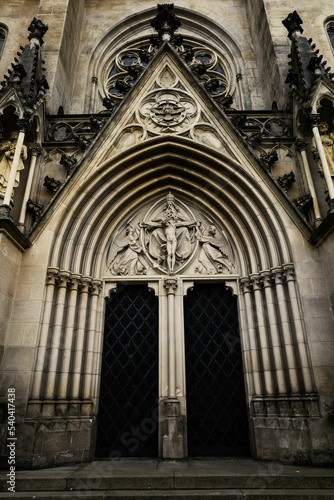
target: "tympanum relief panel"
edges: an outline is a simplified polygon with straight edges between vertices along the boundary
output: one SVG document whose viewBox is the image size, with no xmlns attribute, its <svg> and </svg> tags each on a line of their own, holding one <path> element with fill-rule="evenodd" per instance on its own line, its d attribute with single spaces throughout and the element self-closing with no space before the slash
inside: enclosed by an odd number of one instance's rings
<svg viewBox="0 0 334 500">
<path fill-rule="evenodd" d="M 221 225 L 213 221 L 196 209 L 187 205 L 170 192 L 150 207 L 144 208 L 122 223 L 112 236 L 106 263 L 106 275 L 121 276 L 166 275 L 184 274 L 193 275 L 212 275 L 233 274 L 237 272 L 235 256 L 232 246 Z"/>
</svg>

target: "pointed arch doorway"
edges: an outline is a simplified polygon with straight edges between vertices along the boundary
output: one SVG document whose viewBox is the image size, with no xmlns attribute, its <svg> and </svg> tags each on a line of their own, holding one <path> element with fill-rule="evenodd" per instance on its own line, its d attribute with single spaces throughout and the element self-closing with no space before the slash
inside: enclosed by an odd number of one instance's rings
<svg viewBox="0 0 334 500">
<path fill-rule="evenodd" d="M 184 299 L 185 349 L 187 405 L 188 456 L 248 456 L 250 452 L 248 422 L 238 318 L 237 300 L 223 284 L 214 282 L 202 283 L 198 282 L 187 294 Z"/>
<path fill-rule="evenodd" d="M 100 395 L 100 408 L 98 421 L 96 453 L 97 457 L 111 458 L 124 457 L 158 457 L 158 413 L 157 409 L 158 383 L 158 302 L 153 293 L 148 290 L 147 286 L 140 284 L 119 285 L 106 304 L 103 354 Z"/>
<path fill-rule="evenodd" d="M 224 282 L 212 280 L 206 282 L 196 281 L 191 283 L 179 277 L 174 279 L 163 278 L 157 281 L 125 284 L 118 284 L 116 293 L 112 294 L 106 308 L 105 330 L 97 440 L 97 457 L 152 457 L 177 458 L 201 456 L 249 456 L 249 435 L 238 320 L 237 300 L 225 286 Z M 171 304 L 175 311 L 173 348 L 171 348 Z M 170 387 L 174 382 L 174 390 L 170 392 Z"/>
</svg>

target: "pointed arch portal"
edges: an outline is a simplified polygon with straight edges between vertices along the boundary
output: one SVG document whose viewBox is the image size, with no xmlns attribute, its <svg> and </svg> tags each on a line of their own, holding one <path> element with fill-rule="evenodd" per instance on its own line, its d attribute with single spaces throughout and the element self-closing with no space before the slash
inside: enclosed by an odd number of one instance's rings
<svg viewBox="0 0 334 500">
<path fill-rule="evenodd" d="M 249 429 L 254 434 L 254 419 L 268 411 L 267 406 L 275 401 L 276 408 L 294 394 L 312 394 L 313 388 L 295 279 L 285 227 L 285 211 L 277 212 L 272 191 L 259 180 L 260 172 L 249 173 L 244 165 L 202 144 L 197 146 L 184 137 L 166 136 L 148 140 L 144 145 L 136 145 L 95 167 L 91 165 L 90 176 L 75 180 L 75 194 L 54 208 L 62 213 L 52 249 L 42 330 L 31 402 L 45 399 L 46 408 L 59 414 L 68 408 L 82 415 L 97 414 L 98 428 L 97 455 L 121 454 L 154 455 L 177 458 L 200 454 L 247 454 L 249 450 Z M 67 311 L 79 310 L 78 324 L 70 311 L 66 318 L 66 335 L 61 337 L 57 324 L 51 327 L 54 353 L 45 377 L 45 356 L 51 315 L 64 316 Z M 137 300 L 145 303 L 147 297 L 154 301 L 158 326 L 148 327 L 150 320 L 141 315 Z M 61 361 L 60 352 L 66 352 L 71 344 L 73 351 L 73 373 L 68 377 L 67 359 Z M 206 407 L 211 409 L 204 415 L 200 407 L 203 379 L 207 387 Z M 126 289 L 134 296 L 126 308 L 120 290 Z M 207 299 L 213 291 L 216 305 L 212 313 Z M 206 326 L 197 331 L 197 318 L 207 318 Z M 132 412 L 137 396 L 144 403 Z M 108 300 L 104 307 L 100 292 L 101 286 Z M 209 426 L 213 434 L 203 436 Z M 198 297 L 192 307 L 192 297 Z M 237 423 L 238 433 L 232 428 Z M 147 363 L 148 355 L 154 360 Z"/>
</svg>

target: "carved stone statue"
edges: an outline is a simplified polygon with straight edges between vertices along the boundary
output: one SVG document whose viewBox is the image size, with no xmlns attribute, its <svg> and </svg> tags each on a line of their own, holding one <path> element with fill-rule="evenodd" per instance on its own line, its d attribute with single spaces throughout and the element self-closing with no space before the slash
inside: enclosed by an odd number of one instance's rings
<svg viewBox="0 0 334 500">
<path fill-rule="evenodd" d="M 318 127 L 324 151 L 331 176 L 334 176 L 334 133 L 329 133 L 328 128 L 328 124 L 325 122 L 321 122 Z"/>
<path fill-rule="evenodd" d="M 4 197 L 10 174 L 17 141 L 18 137 L 18 132 L 14 131 L 10 134 L 10 139 L 1 144 L 0 145 L 0 197 Z M 27 147 L 23 145 L 16 175 L 14 187 L 19 186 L 20 170 L 24 169 L 24 165 L 23 160 L 27 160 Z"/>
<path fill-rule="evenodd" d="M 121 239 L 115 240 L 111 248 L 110 261 L 108 268 L 113 275 L 143 275 L 147 273 L 147 268 L 143 260 L 140 256 L 142 252 L 142 248 L 139 243 L 140 230 L 138 228 L 134 229 L 132 225 L 128 223 L 126 230 L 126 234 L 127 238 L 125 240 Z"/>
<path fill-rule="evenodd" d="M 227 270 L 230 274 L 233 272 L 234 264 L 231 260 L 231 251 L 230 246 L 226 238 L 222 233 L 217 236 L 217 228 L 213 225 L 209 225 L 207 229 L 204 229 L 200 226 L 196 236 L 201 244 L 201 248 L 198 259 L 200 264 L 196 269 L 197 273 L 214 274 L 222 273 Z"/>
<path fill-rule="evenodd" d="M 167 196 L 167 202 L 162 214 L 162 218 L 158 220 L 147 222 L 141 222 L 139 226 L 146 229 L 146 238 L 148 253 L 160 265 L 166 265 L 169 274 L 174 274 L 176 262 L 180 264 L 189 257 L 192 251 L 192 238 L 188 228 L 197 227 L 197 221 L 185 221 L 180 217 L 179 212 L 175 204 L 173 195 L 170 192 Z"/>
<path fill-rule="evenodd" d="M 180 273 L 221 274 L 233 273 L 235 265 L 234 252 L 222 229 L 218 230 L 210 219 L 207 227 L 203 225 L 207 217 L 196 209 L 192 209 L 180 200 L 176 199 L 171 192 L 148 208 L 137 211 L 126 223 L 122 224 L 113 237 L 106 261 L 107 271 L 115 276 L 136 275 L 147 275 L 166 274 L 170 276 Z"/>
</svg>

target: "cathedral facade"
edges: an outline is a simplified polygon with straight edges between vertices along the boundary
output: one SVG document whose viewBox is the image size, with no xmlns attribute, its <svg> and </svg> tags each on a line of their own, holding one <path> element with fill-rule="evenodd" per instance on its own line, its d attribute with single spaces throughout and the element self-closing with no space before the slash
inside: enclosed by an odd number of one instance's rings
<svg viewBox="0 0 334 500">
<path fill-rule="evenodd" d="M 1 2 L 0 43 L 0 133 L 0 357 L 1 389 L 0 453 L 6 463 L 8 455 L 8 435 L 15 430 L 16 461 L 22 467 L 40 467 L 88 461 L 94 458 L 155 457 L 178 459 L 200 456 L 243 456 L 294 463 L 327 464 L 334 460 L 334 320 L 334 72 L 334 11 L 326 0 L 298 2 L 298 13 L 290 0 L 279 5 L 274 0 L 209 0 L 205 3 L 181 0 L 176 4 L 82 0 L 13 0 Z"/>
</svg>

